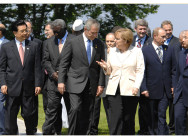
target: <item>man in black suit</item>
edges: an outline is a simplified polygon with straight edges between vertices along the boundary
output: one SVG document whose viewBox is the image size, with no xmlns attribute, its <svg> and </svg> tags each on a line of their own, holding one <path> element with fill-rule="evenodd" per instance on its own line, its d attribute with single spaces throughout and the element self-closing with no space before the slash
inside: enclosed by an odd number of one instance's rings
<svg viewBox="0 0 188 139">
<path fill-rule="evenodd" d="M 0 52 L 0 81 L 1 89 L 2 93 L 7 95 L 5 117 L 5 134 L 10 135 L 16 135 L 18 132 L 17 119 L 17 115 L 19 111 L 21 105 L 21 112 L 24 116 L 24 120 L 26 128 L 26 135 L 33 135 L 34 133 L 33 129 L 34 129 L 34 112 L 36 108 L 35 101 L 35 97 L 40 93 L 41 89 L 41 61 L 39 49 L 37 43 L 27 40 L 26 39 L 27 31 L 27 27 L 26 23 L 22 20 L 17 20 L 12 25 L 12 30 L 14 34 L 15 39 L 3 45 Z"/>
<path fill-rule="evenodd" d="M 33 29 L 32 24 L 30 21 L 25 20 L 24 22 L 27 24 L 27 34 L 26 39 L 31 40 L 29 41 L 33 41 L 37 43 L 40 50 L 40 54 L 42 54 L 41 48 L 42 44 L 42 41 L 34 37 L 33 33 Z M 38 96 L 39 95 L 35 96 L 36 110 L 34 111 L 35 115 L 34 118 L 35 116 L 34 125 L 35 125 L 34 129 L 34 133 L 38 132 L 37 131 L 38 121 Z M 24 118 L 23 112 L 22 115 Z M 42 58 L 41 59 L 42 61 Z M 43 84 L 43 81 L 42 82 Z"/>
<path fill-rule="evenodd" d="M 175 76 L 176 62 L 173 51 L 172 47 L 168 47 L 164 45 L 164 41 L 166 40 L 166 32 L 161 28 L 156 28 L 153 32 L 153 39 L 152 43 L 148 46 L 142 49 L 144 57 L 145 65 L 145 72 L 143 81 L 141 87 L 141 93 L 148 97 L 149 95 L 149 117 L 148 115 L 149 121 L 149 133 L 152 135 L 168 135 L 169 133 L 168 127 L 166 121 L 166 112 L 168 105 L 168 98 L 172 98 L 171 93 L 174 86 L 173 79 Z"/>
<path fill-rule="evenodd" d="M 173 100 L 174 105 L 174 109 L 175 113 L 174 112 L 175 118 L 175 134 L 178 135 L 187 135 L 186 123 L 187 119 L 188 99 L 188 31 L 186 31 L 188 30 L 184 31 L 184 35 L 182 41 L 182 45 L 184 48 L 179 54 L 179 58 L 177 66 L 175 82 L 174 95 L 174 102 Z"/>
<path fill-rule="evenodd" d="M 5 107 L 4 105 L 6 100 L 6 96 L 2 93 L 0 91 L 0 135 L 3 135 L 5 130 L 5 125 L 4 121 L 5 117 Z M 6 29 L 4 24 L 0 24 L 0 48 L 1 50 L 1 46 L 5 43 L 9 42 L 10 41 L 5 38 Z"/>
<path fill-rule="evenodd" d="M 62 95 L 62 94 L 58 92 L 57 87 L 58 76 L 59 68 L 60 58 L 65 56 L 64 52 L 63 54 L 64 48 L 70 39 L 74 37 L 74 36 L 68 33 L 66 27 L 64 20 L 60 19 L 56 19 L 52 24 L 52 28 L 55 36 L 50 37 L 52 38 L 47 39 L 43 45 L 43 58 L 42 63 L 48 74 L 48 78 L 47 89 L 48 90 L 47 95 L 48 101 L 47 108 L 45 116 L 45 121 L 42 128 L 43 130 L 43 134 L 46 135 L 52 135 L 56 133 L 57 135 L 61 135 L 62 121 L 61 115 L 62 109 L 61 101 Z M 68 95 L 66 92 L 63 96 L 65 100 L 65 104 L 67 108 L 68 111 L 69 109 L 68 99 Z"/>
<path fill-rule="evenodd" d="M 150 44 L 151 42 L 151 38 L 147 35 L 147 31 L 148 25 L 147 21 L 143 19 L 139 19 L 135 21 L 135 27 L 136 35 L 134 37 L 132 45 L 139 48 L 142 48 Z M 139 105 L 138 114 L 140 129 L 138 132 L 138 134 L 143 135 L 147 135 L 148 133 L 148 112 L 147 108 L 148 104 L 148 98 L 141 94 L 139 100 Z"/>
<path fill-rule="evenodd" d="M 104 45 L 98 38 L 97 40 L 99 29 L 100 29 L 100 25 L 98 21 L 94 19 L 88 19 L 85 24 L 84 29 L 84 33 L 74 38 L 67 43 L 62 54 L 63 56 L 61 60 L 59 68 L 58 89 L 61 94 L 63 94 L 65 90 L 69 92 L 70 102 L 71 107 L 68 115 L 69 119 L 69 128 L 68 135 L 84 135 L 89 134 L 95 98 L 95 96 L 99 96 L 103 91 L 105 84 L 105 77 L 103 71 L 100 67 L 96 62 L 97 60 L 105 59 L 104 49 Z"/>
<path fill-rule="evenodd" d="M 171 21 L 166 20 L 161 23 L 161 28 L 163 28 L 165 30 L 166 34 L 166 41 L 163 43 L 169 47 L 173 47 L 175 54 L 176 59 L 177 61 L 177 56 L 180 50 L 179 48 L 180 44 L 179 39 L 172 34 L 173 32 L 173 23 L 172 25 Z M 172 134 L 175 132 L 174 117 L 174 112 L 173 97 L 170 99 L 169 100 L 169 125 L 168 123 L 169 129 L 169 133 Z"/>
</svg>

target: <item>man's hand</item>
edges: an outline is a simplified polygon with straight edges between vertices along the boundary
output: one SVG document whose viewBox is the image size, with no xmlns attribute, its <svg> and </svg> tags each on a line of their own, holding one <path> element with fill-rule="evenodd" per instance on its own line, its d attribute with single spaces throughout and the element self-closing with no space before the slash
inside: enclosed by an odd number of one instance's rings
<svg viewBox="0 0 188 139">
<path fill-rule="evenodd" d="M 40 95 L 41 89 L 41 87 L 35 87 L 35 95 L 36 97 L 39 93 Z"/>
<path fill-rule="evenodd" d="M 1 91 L 3 94 L 7 94 L 7 87 L 8 86 L 4 85 L 2 86 L 1 87 Z"/>
<path fill-rule="evenodd" d="M 142 91 L 144 92 L 140 93 L 146 97 L 149 97 L 149 92 L 147 91 Z"/>
<path fill-rule="evenodd" d="M 174 88 L 171 88 L 171 92 L 173 96 L 174 93 Z"/>
<path fill-rule="evenodd" d="M 132 93 L 135 97 L 138 93 L 138 88 L 133 88 L 132 91 Z"/>
<path fill-rule="evenodd" d="M 96 94 L 96 96 L 100 96 L 103 92 L 104 88 L 103 86 L 98 86 Z"/>
<path fill-rule="evenodd" d="M 58 86 L 58 91 L 61 92 L 59 93 L 63 95 L 65 91 L 65 84 L 63 83 L 59 83 Z"/>
<path fill-rule="evenodd" d="M 58 73 L 56 72 L 55 71 L 52 75 L 53 79 L 56 79 L 54 80 L 58 81 Z"/>
</svg>

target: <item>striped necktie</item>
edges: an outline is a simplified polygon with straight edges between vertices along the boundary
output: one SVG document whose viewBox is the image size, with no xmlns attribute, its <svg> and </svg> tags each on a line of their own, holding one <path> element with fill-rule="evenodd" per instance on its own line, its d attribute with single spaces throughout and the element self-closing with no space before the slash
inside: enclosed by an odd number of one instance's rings
<svg viewBox="0 0 188 139">
<path fill-rule="evenodd" d="M 162 64 L 163 58 L 162 51 L 161 47 L 158 47 L 157 49 L 157 53 L 159 58 Z"/>
</svg>

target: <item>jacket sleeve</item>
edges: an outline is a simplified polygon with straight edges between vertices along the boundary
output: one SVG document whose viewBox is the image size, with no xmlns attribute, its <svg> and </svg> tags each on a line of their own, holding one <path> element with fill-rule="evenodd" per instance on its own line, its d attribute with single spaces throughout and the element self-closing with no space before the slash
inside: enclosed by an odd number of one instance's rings
<svg viewBox="0 0 188 139">
<path fill-rule="evenodd" d="M 0 52 L 0 86 L 5 85 L 6 85 L 6 72 L 7 66 L 6 68 L 7 64 L 7 57 L 5 47 L 7 46 L 3 45 L 2 46 Z"/>
</svg>

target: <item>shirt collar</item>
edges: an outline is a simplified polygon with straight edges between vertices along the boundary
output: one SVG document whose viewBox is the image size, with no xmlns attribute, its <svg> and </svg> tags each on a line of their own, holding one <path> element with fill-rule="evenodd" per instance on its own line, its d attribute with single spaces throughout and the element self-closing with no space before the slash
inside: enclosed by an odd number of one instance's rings
<svg viewBox="0 0 188 139">
<path fill-rule="evenodd" d="M 63 38 L 62 39 L 62 44 L 63 44 L 67 37 L 68 33 L 67 30 Z M 60 40 L 59 38 L 58 41 L 58 45 L 60 41 Z"/>
<path fill-rule="evenodd" d="M 162 46 L 157 46 L 153 41 L 152 44 L 155 50 L 157 50 L 157 48 L 163 49 L 162 48 Z"/>
<path fill-rule="evenodd" d="M 141 37 L 141 40 L 138 36 L 137 34 L 136 41 L 137 43 L 139 40 L 140 39 L 143 44 L 144 40 L 145 42 L 146 36 L 146 34 L 142 39 Z"/>
<path fill-rule="evenodd" d="M 0 39 L 2 42 L 5 38 L 5 36 L 4 36 Z"/>
<path fill-rule="evenodd" d="M 18 46 L 20 45 L 20 41 L 18 41 L 15 37 L 15 41 Z M 23 47 L 24 46 L 25 46 L 25 40 L 21 42 Z"/>
<path fill-rule="evenodd" d="M 170 38 L 166 39 L 165 44 L 168 45 L 173 36 L 173 34 Z"/>
</svg>

